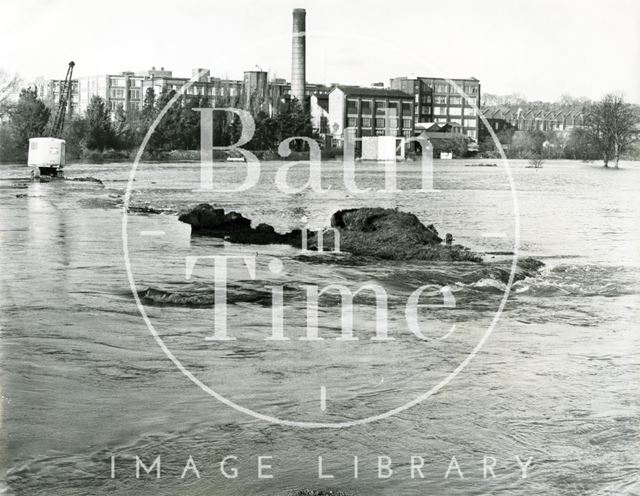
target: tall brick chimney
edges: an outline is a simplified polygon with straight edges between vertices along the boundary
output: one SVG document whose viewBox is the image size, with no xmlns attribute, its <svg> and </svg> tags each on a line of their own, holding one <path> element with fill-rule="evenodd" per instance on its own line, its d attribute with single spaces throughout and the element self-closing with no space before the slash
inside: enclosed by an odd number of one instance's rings
<svg viewBox="0 0 640 496">
<path fill-rule="evenodd" d="M 305 103 L 306 62 L 306 13 L 305 9 L 298 8 L 293 10 L 292 52 L 291 97 L 297 99 L 303 106 Z"/>
</svg>

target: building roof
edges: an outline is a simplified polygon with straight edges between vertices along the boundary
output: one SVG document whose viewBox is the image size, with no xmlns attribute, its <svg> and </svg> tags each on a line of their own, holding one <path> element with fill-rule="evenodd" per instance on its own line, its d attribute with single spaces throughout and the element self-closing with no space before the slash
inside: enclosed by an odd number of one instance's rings
<svg viewBox="0 0 640 496">
<path fill-rule="evenodd" d="M 480 80 L 472 76 L 468 77 L 447 77 L 425 76 L 420 76 L 416 79 L 425 80 L 430 80 L 437 81 L 439 80 L 445 82 L 451 81 L 456 82 L 456 81 L 471 82 L 475 82 L 480 83 Z"/>
<path fill-rule="evenodd" d="M 437 76 L 398 76 L 390 78 L 393 80 L 406 80 L 410 81 L 421 80 L 435 80 L 448 81 L 446 80 L 455 81 L 467 81 L 480 82 L 480 80 L 473 76 L 467 77 L 468 78 L 453 77 L 449 78 Z"/>
<path fill-rule="evenodd" d="M 441 130 L 442 128 L 438 123 L 434 122 L 419 122 L 415 124 L 415 129 L 418 130 L 422 130 L 436 132 Z"/>
<path fill-rule="evenodd" d="M 398 98 L 413 99 L 413 95 L 399 90 L 386 88 L 381 88 L 377 87 L 373 88 L 369 87 L 352 86 L 342 85 L 336 85 L 334 89 L 340 89 L 348 96 L 362 96 L 369 97 L 392 98 Z"/>
<path fill-rule="evenodd" d="M 554 119 L 581 118 L 584 114 L 581 109 L 571 109 L 554 107 L 553 104 L 547 104 L 547 107 L 533 103 L 515 106 L 510 106 L 502 105 L 483 107 L 482 112 L 486 118 L 503 119 Z"/>
<path fill-rule="evenodd" d="M 435 135 L 439 136 L 453 134 L 461 135 L 461 132 L 456 132 L 455 130 L 461 131 L 462 127 L 460 124 L 449 122 L 444 123 L 428 122 L 415 123 L 415 131 L 422 131 L 426 132 L 428 136 Z"/>
</svg>

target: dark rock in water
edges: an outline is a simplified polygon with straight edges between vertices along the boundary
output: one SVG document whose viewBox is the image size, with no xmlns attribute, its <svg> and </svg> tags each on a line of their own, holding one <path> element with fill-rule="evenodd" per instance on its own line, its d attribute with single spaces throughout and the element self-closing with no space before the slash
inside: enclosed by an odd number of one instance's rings
<svg viewBox="0 0 640 496">
<path fill-rule="evenodd" d="M 437 244 L 443 242 L 432 223 L 425 227 L 414 214 L 399 211 L 394 209 L 376 208 L 359 208 L 355 209 L 340 210 L 334 213 L 331 218 L 331 227 L 338 228 L 350 231 L 373 232 L 384 233 L 392 236 L 396 234 L 409 235 L 426 243 Z"/>
<path fill-rule="evenodd" d="M 215 300 L 213 291 L 209 292 L 198 292 L 194 291 L 190 292 L 173 292 L 149 287 L 139 292 L 139 294 L 146 304 L 162 305 L 173 306 L 171 305 L 182 306 L 207 307 L 214 304 Z"/>
<path fill-rule="evenodd" d="M 426 226 L 413 214 L 392 209 L 376 208 L 361 208 L 337 211 L 331 218 L 331 224 L 339 233 L 341 250 L 356 255 L 398 260 L 428 260 L 483 261 L 479 255 L 460 245 L 443 245 L 436 229 L 432 224 Z M 333 246 L 335 234 L 329 229 L 323 236 L 323 245 L 327 247 Z M 310 248 L 315 248 L 316 237 L 312 237 L 309 244 Z"/>
<path fill-rule="evenodd" d="M 221 227 L 224 221 L 224 209 L 217 209 L 208 204 L 199 204 L 188 212 L 184 213 L 179 216 L 179 221 L 190 224 L 194 233 L 203 230 L 217 228 Z"/>
<path fill-rule="evenodd" d="M 264 223 L 260 223 L 255 229 L 256 229 L 256 231 L 262 232 L 266 234 L 271 234 L 275 233 L 275 229 L 270 225 Z"/>
<path fill-rule="evenodd" d="M 331 218 L 332 229 L 322 230 L 322 249 L 328 252 L 333 250 L 336 231 L 339 236 L 340 251 L 363 258 L 369 257 L 381 259 L 396 260 L 451 261 L 483 262 L 481 255 L 461 245 L 443 244 L 436 228 L 432 225 L 425 225 L 413 214 L 392 209 L 376 208 L 361 208 L 336 211 Z M 192 234 L 217 237 L 236 243 L 261 244 L 285 244 L 296 247 L 302 247 L 302 233 L 298 229 L 280 235 L 272 226 L 262 223 L 252 229 L 250 220 L 236 212 L 225 213 L 224 209 L 205 204 L 201 204 L 179 216 L 179 221 L 192 225 Z M 507 283 L 511 270 L 511 260 L 480 265 L 477 270 L 468 275 L 471 282 L 486 277 Z M 518 261 L 514 281 L 535 276 L 544 263 L 531 258 L 525 258 Z M 308 233 L 308 250 L 318 250 L 319 233 Z"/>
<path fill-rule="evenodd" d="M 104 183 L 99 179 L 92 177 L 86 176 L 88 177 L 67 178 L 63 178 L 66 180 L 64 181 L 73 182 L 89 182 L 98 184 L 104 186 Z"/>
<path fill-rule="evenodd" d="M 251 220 L 236 212 L 225 213 L 224 209 L 214 207 L 208 204 L 201 204 L 179 216 L 179 220 L 192 226 L 192 234 L 205 235 L 222 238 L 235 243 L 262 244 L 285 244 L 297 247 L 301 246 L 302 235 L 300 230 L 296 230 L 283 234 L 277 233 L 272 226 L 262 223 L 255 228 L 251 228 Z"/>
<path fill-rule="evenodd" d="M 134 206 L 130 205 L 128 208 L 129 213 L 130 212 L 139 213 L 158 214 L 162 213 L 162 210 L 152 207 L 144 205 L 142 206 Z"/>
<path fill-rule="evenodd" d="M 466 267 L 461 282 L 472 283 L 485 279 L 491 279 L 507 284 L 512 268 L 512 258 L 484 263 L 481 255 L 463 246 L 453 244 L 453 235 L 446 236 L 452 244 L 443 243 L 434 225 L 425 225 L 413 214 L 392 209 L 376 208 L 361 208 L 336 211 L 331 218 L 332 229 L 322 230 L 322 247 L 325 252 L 333 252 L 335 236 L 338 232 L 340 253 L 332 253 L 326 257 L 311 257 L 303 251 L 296 259 L 320 264 L 319 259 L 324 259 L 324 263 L 354 265 L 366 263 L 372 259 L 383 259 L 401 261 L 474 262 L 470 264 L 460 264 L 456 267 Z M 252 229 L 250 220 L 236 212 L 225 213 L 224 209 L 205 204 L 200 204 L 179 216 L 179 221 L 192 225 L 192 234 L 217 237 L 236 243 L 259 244 L 284 244 L 299 248 L 302 244 L 302 232 L 298 229 L 281 235 L 270 225 L 262 223 Z M 144 297 L 160 304 L 185 304 L 198 305 L 209 302 L 206 296 L 198 293 L 192 294 L 167 295 L 150 290 Z M 513 281 L 536 276 L 544 264 L 532 258 L 518 259 Z M 319 250 L 320 233 L 308 234 L 308 250 Z"/>
<path fill-rule="evenodd" d="M 413 214 L 392 209 L 376 208 L 361 208 L 336 211 L 331 218 L 331 225 L 339 234 L 340 250 L 355 255 L 397 260 L 483 261 L 479 255 L 460 245 L 444 246 L 434 225 L 425 225 Z M 225 214 L 224 209 L 214 207 L 208 204 L 201 204 L 179 216 L 180 221 L 191 225 L 193 234 L 213 236 L 225 239 L 231 242 L 258 244 L 286 244 L 301 248 L 302 234 L 299 229 L 283 234 L 276 232 L 273 227 L 266 224 L 261 224 L 252 229 L 250 220 L 235 212 Z M 327 230 L 322 233 L 323 249 L 330 251 L 334 248 L 335 230 Z M 308 246 L 310 250 L 318 250 L 318 233 L 309 233 Z"/>
<path fill-rule="evenodd" d="M 153 287 L 143 288 L 137 292 L 146 304 L 156 306 L 210 307 L 215 305 L 215 289 L 213 285 L 200 285 L 188 284 L 183 286 Z M 259 285 L 245 284 L 227 284 L 227 300 L 228 304 L 241 303 L 251 303 L 266 306 L 272 306 L 271 291 Z"/>
<path fill-rule="evenodd" d="M 149 205 L 128 205 L 128 212 L 132 213 L 151 214 L 155 214 L 172 213 L 176 211 L 171 209 L 165 208 L 159 208 L 153 207 Z"/>
<path fill-rule="evenodd" d="M 517 264 L 520 269 L 524 272 L 530 274 L 528 277 L 535 275 L 544 265 L 544 263 L 536 259 L 529 257 L 519 258 Z"/>
</svg>

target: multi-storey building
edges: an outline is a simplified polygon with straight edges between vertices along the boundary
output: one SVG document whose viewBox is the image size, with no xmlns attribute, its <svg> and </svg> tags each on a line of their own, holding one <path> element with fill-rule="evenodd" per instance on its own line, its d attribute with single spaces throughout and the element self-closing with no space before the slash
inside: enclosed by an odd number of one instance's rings
<svg viewBox="0 0 640 496">
<path fill-rule="evenodd" d="M 83 114 L 93 96 L 98 96 L 105 100 L 106 104 L 111 110 L 115 110 L 120 106 L 127 111 L 141 110 L 144 102 L 145 95 L 148 89 L 153 89 L 156 96 L 172 90 L 179 91 L 192 78 L 175 77 L 172 72 L 161 67 L 159 71 L 154 68 L 139 72 L 125 72 L 115 75 L 107 75 L 84 77 L 78 79 L 79 99 L 78 112 Z M 244 82 L 237 80 L 224 80 L 210 76 L 208 70 L 199 68 L 193 70 L 194 83 L 185 92 L 186 96 L 206 97 L 213 101 L 220 97 L 227 97 L 231 100 L 240 99 Z"/>
<path fill-rule="evenodd" d="M 124 110 L 128 111 L 140 109 L 144 98 L 143 85 L 145 77 L 131 72 L 124 72 L 117 75 L 105 75 L 84 77 L 78 78 L 78 98 L 79 104 L 76 111 L 82 115 L 86 110 L 92 97 L 97 96 L 101 97 L 111 110 L 115 110 L 118 106 L 122 106 Z"/>
<path fill-rule="evenodd" d="M 356 138 L 371 136 L 392 136 L 408 138 L 412 137 L 414 133 L 414 95 L 395 89 L 373 88 L 337 85 L 332 88 L 328 96 L 328 126 L 334 146 L 343 146 L 344 132 L 347 128 L 352 129 Z"/>
<path fill-rule="evenodd" d="M 56 102 L 60 99 L 60 93 L 64 80 L 45 80 L 40 78 L 34 82 L 34 84 L 39 96 L 45 100 Z M 72 80 L 70 101 L 68 103 L 68 113 L 71 115 L 78 113 L 79 98 L 78 89 L 78 80 Z"/>
<path fill-rule="evenodd" d="M 405 77 L 391 78 L 390 84 L 391 88 L 410 93 L 414 96 L 415 109 L 414 110 L 416 122 L 423 123 L 434 122 L 440 124 L 451 124 L 462 127 L 464 134 L 475 140 L 478 138 L 479 120 L 477 109 L 480 105 L 481 93 L 480 81 L 475 78 L 463 79 L 452 79 L 428 77 L 409 78 Z"/>
<path fill-rule="evenodd" d="M 73 81 L 71 113 L 80 115 L 84 113 L 92 97 L 97 96 L 101 97 L 113 112 L 120 106 L 127 111 L 141 110 L 147 90 L 152 88 L 156 96 L 172 90 L 179 91 L 193 78 L 194 82 L 185 91 L 185 97 L 206 97 L 210 106 L 229 106 L 246 109 L 255 114 L 262 112 L 272 115 L 278 112 L 291 98 L 291 84 L 283 79 L 269 79 L 267 71 L 246 71 L 242 80 L 226 79 L 211 76 L 209 69 L 197 68 L 192 70 L 192 78 L 175 77 L 172 72 L 162 67 L 158 70 L 154 67 L 144 71 L 83 77 Z M 58 99 L 61 80 L 51 80 L 40 84 L 42 94 L 53 99 Z M 306 98 L 316 95 L 326 97 L 330 88 L 322 85 L 306 83 Z"/>
</svg>

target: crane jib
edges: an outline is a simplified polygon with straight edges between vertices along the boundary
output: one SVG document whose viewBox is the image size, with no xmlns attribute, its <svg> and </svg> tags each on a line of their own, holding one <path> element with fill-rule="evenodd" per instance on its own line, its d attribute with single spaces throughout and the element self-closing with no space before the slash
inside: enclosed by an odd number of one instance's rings
<svg viewBox="0 0 640 496">
<path fill-rule="evenodd" d="M 64 127 L 68 104 L 71 97 L 73 69 L 75 65 L 74 61 L 70 61 L 65 78 L 60 88 L 60 94 L 57 108 L 48 134 L 50 137 L 61 138 Z"/>
</svg>

